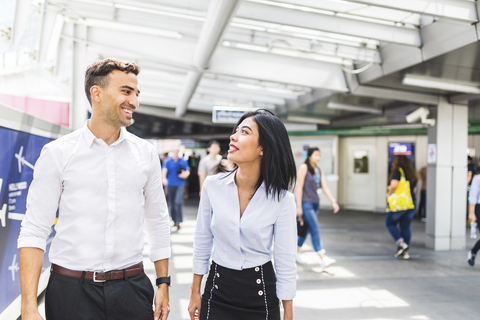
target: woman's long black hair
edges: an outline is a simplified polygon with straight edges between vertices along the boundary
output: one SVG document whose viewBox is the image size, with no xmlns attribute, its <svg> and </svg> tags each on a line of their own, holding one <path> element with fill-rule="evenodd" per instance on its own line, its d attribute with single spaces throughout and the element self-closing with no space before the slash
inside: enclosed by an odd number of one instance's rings
<svg viewBox="0 0 480 320">
<path fill-rule="evenodd" d="M 310 162 L 310 158 L 315 151 L 319 151 L 320 152 L 319 148 L 315 147 L 309 147 L 307 153 L 307 157 L 304 163 L 306 164 L 309 172 L 313 175 L 315 174 L 315 168 L 313 168 Z"/>
<path fill-rule="evenodd" d="M 279 199 L 285 190 L 291 190 L 295 184 L 296 180 L 296 168 L 290 142 L 287 131 L 284 125 L 270 110 L 259 109 L 255 111 L 246 113 L 239 119 L 232 132 L 235 133 L 236 129 L 246 118 L 253 117 L 258 126 L 259 134 L 259 143 L 263 149 L 263 154 L 261 162 L 261 166 L 260 175 L 255 186 L 256 191 L 265 182 L 267 197 L 270 195 Z"/>
</svg>

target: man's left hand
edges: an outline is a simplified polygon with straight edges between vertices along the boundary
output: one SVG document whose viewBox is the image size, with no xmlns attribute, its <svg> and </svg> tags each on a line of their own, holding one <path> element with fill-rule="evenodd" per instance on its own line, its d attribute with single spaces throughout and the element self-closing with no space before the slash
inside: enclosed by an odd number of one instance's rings
<svg viewBox="0 0 480 320">
<path fill-rule="evenodd" d="M 168 285 L 166 284 L 161 284 L 158 288 L 158 290 L 155 297 L 155 305 L 154 320 L 166 320 L 170 311 L 169 296 Z"/>
</svg>

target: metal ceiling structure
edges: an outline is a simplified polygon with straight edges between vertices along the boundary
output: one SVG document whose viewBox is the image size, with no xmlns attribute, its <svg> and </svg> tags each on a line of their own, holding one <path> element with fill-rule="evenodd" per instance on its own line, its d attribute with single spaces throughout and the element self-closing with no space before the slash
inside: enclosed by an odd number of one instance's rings
<svg viewBox="0 0 480 320">
<path fill-rule="evenodd" d="M 137 62 L 142 68 L 139 78 L 142 91 L 138 113 L 190 122 L 210 124 L 213 106 L 269 108 L 287 122 L 311 123 L 321 128 L 355 128 L 405 124 L 405 114 L 422 106 L 431 108 L 433 112 L 441 96 L 447 96 L 452 103 L 469 104 L 473 121 L 478 113 L 474 111 L 480 98 L 480 64 L 477 60 L 479 44 L 478 22 L 479 3 L 467 0 L 223 0 L 0 0 L 0 92 L 67 101 L 71 103 L 73 128 L 83 124 L 88 105 L 83 93 L 83 78 L 86 65 L 103 58 L 112 57 Z"/>
</svg>

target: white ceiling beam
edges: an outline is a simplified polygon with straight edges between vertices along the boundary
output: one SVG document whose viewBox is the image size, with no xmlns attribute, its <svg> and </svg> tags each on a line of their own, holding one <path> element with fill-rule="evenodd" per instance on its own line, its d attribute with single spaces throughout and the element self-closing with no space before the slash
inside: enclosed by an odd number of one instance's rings
<svg viewBox="0 0 480 320">
<path fill-rule="evenodd" d="M 339 17 L 300 11 L 248 2 L 243 2 L 238 9 L 236 16 L 242 18 L 255 20 L 310 29 L 371 39 L 420 47 L 423 44 L 418 30 L 392 26 L 380 25 L 375 23 L 362 21 Z"/>
<path fill-rule="evenodd" d="M 400 0 L 402 1 L 394 0 L 347 0 L 350 2 L 380 7 L 389 9 L 400 10 L 442 18 L 454 19 L 457 20 L 470 23 L 478 22 L 478 16 L 475 2 L 459 0 Z"/>
<path fill-rule="evenodd" d="M 439 95 L 422 93 L 415 92 L 403 90 L 391 89 L 369 86 L 360 85 L 351 93 L 357 96 L 362 96 L 385 99 L 403 101 L 422 104 L 437 105 L 439 100 Z"/>
<path fill-rule="evenodd" d="M 219 42 L 235 11 L 238 6 L 239 2 L 238 0 L 212 0 L 209 5 L 209 8 L 207 14 L 207 19 L 204 24 L 201 33 L 193 58 L 193 65 L 201 70 L 206 69 L 213 53 Z M 189 71 L 187 77 L 181 97 L 176 110 L 177 116 L 181 116 L 186 112 L 188 104 L 200 81 L 202 76 L 202 71 Z"/>
<path fill-rule="evenodd" d="M 291 84 L 307 87 L 320 88 L 341 92 L 348 92 L 343 72 L 340 66 L 329 63 L 270 54 L 266 53 L 234 49 L 233 48 L 219 47 L 212 58 L 209 69 L 209 72 L 217 74 L 282 83 Z"/>
<path fill-rule="evenodd" d="M 14 47 L 18 45 L 25 30 L 28 22 L 28 17 L 30 9 L 31 4 L 31 0 L 17 0 L 16 2 L 14 23 L 12 30 L 12 43 Z"/>
<path fill-rule="evenodd" d="M 208 73 L 246 79 L 269 81 L 278 83 L 331 90 L 339 92 L 348 92 L 343 72 L 339 66 L 329 63 L 304 59 L 243 50 L 231 48 L 218 47 L 211 60 Z M 88 28 L 88 50 L 100 51 L 103 57 L 114 56 L 120 59 L 129 59 L 133 61 L 145 61 L 150 67 L 156 65 L 160 66 L 165 65 L 172 66 L 184 70 L 199 70 L 191 65 L 191 57 L 188 53 L 193 52 L 195 47 L 194 42 L 184 39 L 174 39 L 148 36 L 126 32 L 121 35 L 122 41 L 118 41 L 118 32 L 99 28 Z M 75 39 L 68 35 L 62 36 L 76 41 L 85 41 L 82 39 Z M 155 56 L 148 53 L 155 52 Z"/>
<path fill-rule="evenodd" d="M 328 90 L 320 89 L 316 89 L 309 93 L 308 93 L 294 100 L 287 100 L 285 106 L 277 106 L 277 112 L 281 114 L 281 113 L 285 113 L 299 108 L 315 102 L 322 99 L 326 98 L 335 93 Z"/>
</svg>

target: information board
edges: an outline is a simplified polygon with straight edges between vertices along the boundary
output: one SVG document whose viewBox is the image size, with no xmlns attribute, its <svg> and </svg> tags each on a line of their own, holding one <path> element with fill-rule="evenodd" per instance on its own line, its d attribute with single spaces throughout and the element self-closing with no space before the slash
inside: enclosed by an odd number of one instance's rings
<svg viewBox="0 0 480 320">
<path fill-rule="evenodd" d="M 21 223 L 25 215 L 26 207 L 26 200 L 28 189 L 33 179 L 33 167 L 40 154 L 42 147 L 53 139 L 38 136 L 6 128 L 0 126 L 0 289 L 0 315 L 20 294 L 20 288 L 18 258 L 17 239 L 19 234 Z M 48 254 L 45 254 L 42 271 L 49 267 Z M 53 237 L 53 233 L 47 241 L 47 253 L 50 246 L 50 242 Z"/>
</svg>

